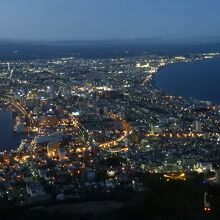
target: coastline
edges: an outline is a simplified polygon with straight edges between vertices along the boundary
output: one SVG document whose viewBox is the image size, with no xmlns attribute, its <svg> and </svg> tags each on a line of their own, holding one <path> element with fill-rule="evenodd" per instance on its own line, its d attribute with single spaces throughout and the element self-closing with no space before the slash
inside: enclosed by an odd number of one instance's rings
<svg viewBox="0 0 220 220">
<path fill-rule="evenodd" d="M 0 109 L 0 118 L 1 120 L 3 116 L 5 118 L 3 122 L 1 121 L 2 128 L 0 128 L 1 135 L 2 135 L 1 139 L 2 139 L 0 146 L 0 153 L 4 152 L 5 151 L 9 152 L 10 151 L 14 151 L 18 148 L 23 137 L 24 136 L 13 132 L 14 121 L 12 117 L 12 113 L 10 110 L 6 109 Z M 10 144 L 5 144 L 8 143 L 8 139 L 10 139 Z M 4 116 L 6 114 L 9 116 L 5 117 Z M 8 115 L 10 114 L 10 116 Z"/>
<path fill-rule="evenodd" d="M 164 70 L 168 72 L 168 70 L 174 66 L 178 68 L 179 68 L 180 65 L 193 64 L 193 65 L 196 64 L 203 62 L 202 63 L 211 61 L 220 60 L 220 55 L 219 55 L 209 59 L 204 59 L 192 61 L 186 62 L 178 62 L 166 65 L 166 66 L 159 68 L 157 72 L 153 75 L 151 84 L 153 87 L 155 89 L 159 91 L 168 95 L 177 96 L 179 96 L 185 99 L 193 99 L 204 102 L 210 102 L 213 104 L 218 105 L 220 104 L 220 100 L 219 99 L 219 103 L 207 98 L 208 99 L 205 99 L 197 97 L 194 95 L 193 94 L 189 96 L 190 95 L 179 94 L 171 89 L 162 88 L 162 86 L 158 84 L 159 79 L 157 78 L 161 77 L 158 75 L 163 73 L 160 72 Z M 177 74 L 176 72 L 175 74 Z"/>
</svg>

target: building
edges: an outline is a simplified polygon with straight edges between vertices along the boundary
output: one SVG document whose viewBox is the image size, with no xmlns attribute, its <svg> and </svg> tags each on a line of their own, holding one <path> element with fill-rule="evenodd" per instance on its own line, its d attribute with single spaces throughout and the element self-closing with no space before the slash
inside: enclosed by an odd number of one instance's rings
<svg viewBox="0 0 220 220">
<path fill-rule="evenodd" d="M 58 150 L 60 143 L 58 142 L 50 142 L 49 144 L 48 142 L 47 149 L 47 153 L 49 157 L 57 157 L 58 155 Z"/>
<path fill-rule="evenodd" d="M 197 120 L 193 122 L 193 131 L 198 132 L 202 132 L 202 123 L 199 121 Z"/>
<path fill-rule="evenodd" d="M 28 194 L 32 197 L 36 197 L 43 196 L 46 194 L 44 189 L 42 185 L 39 183 L 31 183 L 26 185 L 26 190 Z"/>
<path fill-rule="evenodd" d="M 58 150 L 58 156 L 60 160 L 64 160 L 68 158 L 67 157 L 66 154 L 67 156 L 66 148 L 65 147 L 59 147 Z"/>
</svg>

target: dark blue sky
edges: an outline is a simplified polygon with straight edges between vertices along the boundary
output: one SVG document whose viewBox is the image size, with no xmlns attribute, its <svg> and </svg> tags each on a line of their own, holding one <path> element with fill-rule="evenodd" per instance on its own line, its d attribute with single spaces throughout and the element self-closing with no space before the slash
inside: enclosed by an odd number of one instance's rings
<svg viewBox="0 0 220 220">
<path fill-rule="evenodd" d="M 150 38 L 154 37 L 169 38 L 191 38 L 215 36 L 220 36 L 220 0 L 1 0 L 0 5 L 0 38 L 23 39 L 39 40 L 44 39 L 52 40 L 69 39 L 113 39 L 136 38 Z"/>
</svg>

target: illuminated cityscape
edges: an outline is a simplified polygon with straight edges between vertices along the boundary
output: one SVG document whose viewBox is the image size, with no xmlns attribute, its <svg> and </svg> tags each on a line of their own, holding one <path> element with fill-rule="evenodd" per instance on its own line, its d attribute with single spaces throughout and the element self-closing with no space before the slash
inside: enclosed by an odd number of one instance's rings
<svg viewBox="0 0 220 220">
<path fill-rule="evenodd" d="M 154 78 L 159 69 L 172 64 L 182 62 L 190 62 L 198 60 L 213 59 L 219 53 L 210 53 L 208 54 L 199 54 L 186 57 L 158 56 L 142 56 L 116 59 L 85 59 L 72 57 L 66 58 L 36 60 L 32 61 L 23 61 L 1 62 L 1 109 L 13 112 L 14 128 L 14 134 L 24 134 L 25 138 L 21 142 L 17 149 L 1 152 L 1 196 L 22 205 L 33 204 L 53 200 L 61 201 L 91 198 L 91 193 L 96 192 L 103 196 L 107 193 L 112 193 L 122 186 L 124 190 L 131 189 L 138 192 L 147 190 L 140 178 L 141 174 L 149 173 L 160 176 L 166 181 L 178 180 L 185 181 L 193 172 L 202 173 L 213 172 L 213 178 L 208 177 L 209 181 L 219 183 L 219 177 L 215 178 L 215 168 L 212 164 L 218 164 L 219 158 L 220 131 L 219 106 L 207 101 L 201 101 L 174 96 L 166 95 L 154 86 Z"/>
<path fill-rule="evenodd" d="M 90 220 L 219 220 L 220 214 L 220 74 L 220 42 L 219 15 L 220 1 L 190 0 L 109 0 L 73 0 L 69 1 L 49 0 L 20 0 L 18 1 L 2 1 L 0 5 L 0 168 L 0 219 L 35 220 L 41 219 Z"/>
</svg>

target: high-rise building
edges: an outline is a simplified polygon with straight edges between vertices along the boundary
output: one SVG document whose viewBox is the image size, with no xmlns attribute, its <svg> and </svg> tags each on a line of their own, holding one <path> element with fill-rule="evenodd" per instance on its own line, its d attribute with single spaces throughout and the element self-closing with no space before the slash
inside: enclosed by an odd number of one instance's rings
<svg viewBox="0 0 220 220">
<path fill-rule="evenodd" d="M 66 148 L 64 147 L 59 147 L 58 150 L 58 156 L 60 160 L 65 160 L 66 158 L 66 153 L 67 155 L 66 150 Z"/>
<path fill-rule="evenodd" d="M 193 122 L 193 131 L 200 132 L 202 131 L 202 123 L 200 121 L 196 120 Z"/>
</svg>

